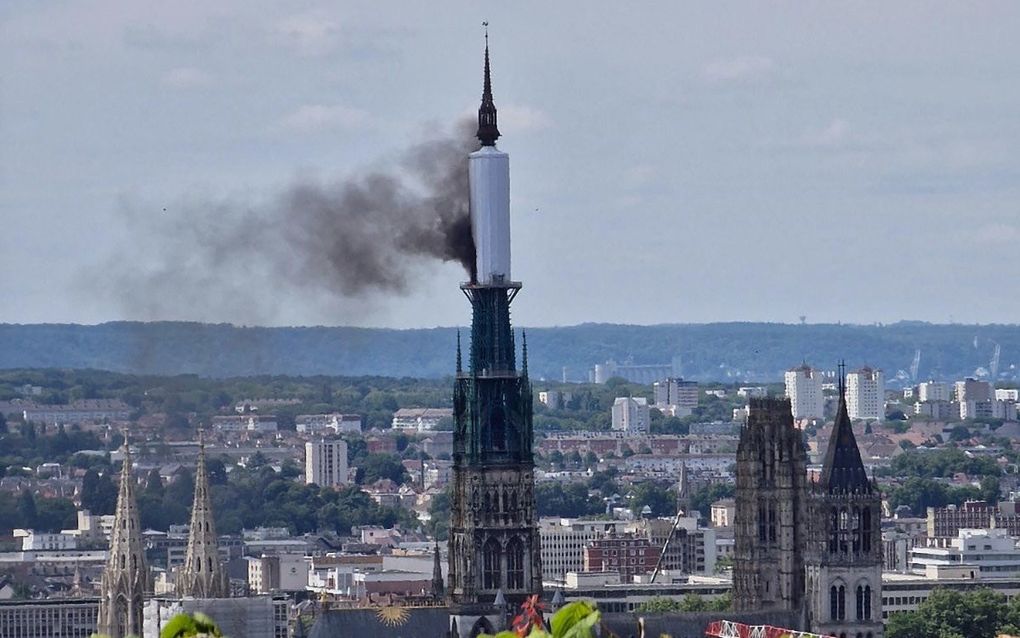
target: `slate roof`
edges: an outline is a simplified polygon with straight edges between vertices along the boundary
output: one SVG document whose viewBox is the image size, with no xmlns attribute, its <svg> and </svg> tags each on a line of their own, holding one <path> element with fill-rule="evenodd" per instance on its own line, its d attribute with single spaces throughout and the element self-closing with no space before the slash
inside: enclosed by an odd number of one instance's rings
<svg viewBox="0 0 1020 638">
<path fill-rule="evenodd" d="M 873 487 L 867 476 L 853 430 L 846 404 L 845 389 L 841 383 L 839 406 L 824 459 L 820 483 L 823 490 L 831 494 L 852 493 L 872 493 Z"/>
<path fill-rule="evenodd" d="M 446 638 L 449 632 L 450 615 L 448 607 L 394 607 L 378 607 L 328 610 L 318 616 L 308 635 L 309 638 L 362 638 L 376 636 L 384 636 L 388 638 Z"/>
</svg>

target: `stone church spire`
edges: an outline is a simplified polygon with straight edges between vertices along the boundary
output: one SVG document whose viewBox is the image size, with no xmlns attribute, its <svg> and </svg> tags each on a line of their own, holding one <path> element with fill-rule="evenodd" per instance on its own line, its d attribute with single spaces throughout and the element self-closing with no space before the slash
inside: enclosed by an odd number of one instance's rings
<svg viewBox="0 0 1020 638">
<path fill-rule="evenodd" d="M 844 371 L 844 364 L 840 363 L 839 403 L 829 443 L 823 463 L 823 468 L 819 483 L 821 488 L 831 493 L 871 493 L 872 485 L 867 476 L 853 430 L 847 407 Z"/>
<path fill-rule="evenodd" d="M 122 466 L 115 519 L 110 542 L 109 556 L 102 577 L 98 632 L 112 638 L 124 638 L 130 635 L 143 635 L 143 600 L 149 589 L 150 580 L 142 543 L 140 522 L 135 496 L 135 488 L 129 444 L 125 439 L 125 454 Z"/>
<path fill-rule="evenodd" d="M 807 616 L 812 631 L 828 635 L 879 638 L 883 635 L 882 610 L 882 583 L 881 496 L 867 476 L 848 415 L 845 396 L 844 366 L 840 363 L 839 404 L 819 481 L 813 485 L 809 506 L 810 536 L 806 554 Z"/>
<path fill-rule="evenodd" d="M 487 48 L 478 136 L 483 146 L 468 157 L 471 225 L 476 247 L 475 277 L 461 287 L 471 304 L 472 316 L 470 347 L 466 366 L 459 365 L 454 390 L 453 485 L 446 589 L 451 606 L 451 634 L 462 638 L 501 630 L 505 609 L 492 603 L 497 596 L 515 608 L 532 595 L 542 594 L 542 566 L 534 493 L 533 417 L 532 392 L 527 373 L 527 352 L 523 351 L 520 370 L 517 366 L 515 340 L 510 318 L 510 305 L 523 285 L 511 278 L 509 156 L 495 147 L 498 132 Z"/>
<path fill-rule="evenodd" d="M 442 601 L 445 597 L 445 586 L 442 574 L 440 551 L 437 540 L 434 549 L 434 562 L 433 569 L 432 590 L 433 598 L 438 601 Z"/>
<path fill-rule="evenodd" d="M 199 598 L 224 598 L 229 596 L 229 591 L 227 577 L 220 561 L 218 550 L 218 541 L 213 514 L 208 477 L 205 460 L 205 447 L 200 434 L 200 447 L 196 471 L 194 497 L 185 563 L 177 581 L 177 595 Z"/>
</svg>

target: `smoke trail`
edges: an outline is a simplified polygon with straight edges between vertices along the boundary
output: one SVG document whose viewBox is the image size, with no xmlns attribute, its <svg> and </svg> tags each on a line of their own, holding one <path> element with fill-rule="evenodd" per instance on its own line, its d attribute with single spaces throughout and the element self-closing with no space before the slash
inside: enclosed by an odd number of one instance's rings
<svg viewBox="0 0 1020 638">
<path fill-rule="evenodd" d="M 407 294 L 423 264 L 434 260 L 459 262 L 474 279 L 475 252 L 470 223 L 466 155 L 477 147 L 469 122 L 462 122 L 450 133 L 414 146 L 401 158 L 395 171 L 369 171 L 331 185 L 301 181 L 260 205 L 235 200 L 193 201 L 157 218 L 126 210 L 127 229 L 142 254 L 103 265 L 99 272 L 103 288 L 135 318 L 210 317 L 187 309 L 216 308 L 218 316 L 244 317 L 245 324 L 270 319 L 253 301 L 252 288 L 268 291 L 303 289 L 305 295 L 356 298 L 376 292 Z"/>
</svg>

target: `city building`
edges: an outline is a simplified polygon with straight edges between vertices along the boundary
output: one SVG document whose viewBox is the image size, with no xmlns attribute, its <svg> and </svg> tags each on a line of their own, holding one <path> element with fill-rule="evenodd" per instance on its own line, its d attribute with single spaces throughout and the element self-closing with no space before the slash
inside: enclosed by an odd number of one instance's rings
<svg viewBox="0 0 1020 638">
<path fill-rule="evenodd" d="M 125 442 L 115 517 L 106 567 L 102 574 L 97 633 L 103 634 L 111 638 L 123 638 L 141 635 L 143 630 L 142 608 L 144 598 L 151 590 L 151 579 L 142 545 L 142 534 L 135 495 L 135 480 L 132 474 L 132 463 L 129 445 Z"/>
<path fill-rule="evenodd" d="M 960 505 L 952 505 L 937 508 L 929 507 L 926 513 L 926 530 L 928 539 L 947 539 L 956 538 L 961 530 L 992 528 L 1006 530 L 1009 535 L 1020 537 L 1020 516 L 1017 511 L 1017 503 L 1013 501 L 1003 501 L 998 504 L 991 504 L 984 501 L 968 501 Z"/>
<path fill-rule="evenodd" d="M 322 487 L 338 487 L 347 485 L 349 481 L 348 454 L 348 447 L 345 441 L 339 439 L 311 441 L 305 443 L 305 483 L 318 485 Z"/>
<path fill-rule="evenodd" d="M 662 409 L 674 406 L 686 409 L 692 409 L 698 406 L 699 395 L 697 382 L 674 377 L 668 377 L 663 380 L 655 382 L 653 386 L 654 402 L 655 407 Z"/>
<path fill-rule="evenodd" d="M 952 391 L 952 386 L 948 383 L 931 380 L 918 384 L 918 394 L 917 398 L 919 402 L 925 402 L 940 401 L 949 402 L 953 400 Z"/>
<path fill-rule="evenodd" d="M 328 414 L 307 414 L 295 416 L 295 428 L 297 432 L 315 434 L 330 430 L 337 434 L 348 433 L 360 433 L 362 429 L 362 420 L 361 415 L 333 413 Z"/>
<path fill-rule="evenodd" d="M 629 582 L 635 575 L 649 573 L 654 569 L 661 553 L 661 546 L 654 545 L 649 538 L 627 534 L 620 536 L 612 535 L 590 541 L 584 549 L 584 571 L 593 572 L 615 571 L 619 573 L 622 582 Z"/>
<path fill-rule="evenodd" d="M 995 400 L 993 399 L 980 401 L 976 400 L 966 400 L 958 403 L 959 409 L 959 417 L 963 419 L 986 418 L 993 418 L 1007 420 L 1017 420 L 1017 405 L 1014 401 Z"/>
<path fill-rule="evenodd" d="M 882 371 L 865 367 L 846 375 L 846 400 L 848 415 L 851 420 L 868 419 L 884 420 L 885 416 L 885 385 Z"/>
<path fill-rule="evenodd" d="M 650 384 L 656 381 L 676 374 L 678 370 L 676 364 L 647 364 L 619 363 L 611 359 L 602 364 L 596 364 L 590 378 L 594 383 L 603 384 L 612 378 L 617 377 L 625 379 L 631 383 Z"/>
<path fill-rule="evenodd" d="M 612 409 L 612 429 L 630 434 L 647 434 L 650 426 L 650 411 L 647 399 L 640 397 L 620 397 L 615 399 Z"/>
<path fill-rule="evenodd" d="M 865 471 L 848 412 L 847 395 L 840 366 L 839 405 L 819 479 L 812 484 L 809 497 L 806 554 L 806 604 L 808 620 L 812 631 L 823 635 L 881 637 L 883 630 L 881 611 L 882 580 L 881 493 Z"/>
<path fill-rule="evenodd" d="M 962 529 L 946 546 L 915 546 L 910 551 L 910 569 L 913 573 L 931 578 L 942 576 L 970 578 L 1020 578 L 1020 550 L 1017 546 L 1017 539 L 1004 529 Z"/>
<path fill-rule="evenodd" d="M 713 527 L 732 527 L 735 517 L 735 500 L 730 498 L 720 500 L 712 503 L 710 510 L 710 520 Z"/>
<path fill-rule="evenodd" d="M 962 403 L 968 401 L 983 402 L 992 400 L 996 397 L 992 383 L 971 378 L 967 378 L 955 383 L 955 398 L 957 402 Z"/>
<path fill-rule="evenodd" d="M 278 424 L 274 415 L 260 415 L 256 413 L 245 413 L 245 414 L 225 416 L 213 416 L 211 422 L 214 431 L 227 433 L 232 432 L 270 433 L 278 431 Z"/>
<path fill-rule="evenodd" d="M 802 366 L 788 370 L 784 376 L 786 397 L 790 400 L 792 412 L 794 419 L 821 419 L 824 415 L 823 376 L 822 372 L 804 364 Z"/>
<path fill-rule="evenodd" d="M 80 598 L 54 598 L 42 600 L 0 600 L 0 635 L 4 638 L 88 638 L 95 635 L 99 610 L 99 599 L 92 597 Z"/>
<path fill-rule="evenodd" d="M 943 420 L 957 417 L 960 411 L 957 403 L 940 400 L 931 400 L 933 401 L 915 402 L 914 407 L 914 414 L 928 417 L 934 420 Z"/>
<path fill-rule="evenodd" d="M 509 156 L 497 149 L 497 113 L 492 97 L 488 48 L 486 44 L 483 97 L 478 116 L 480 149 L 468 157 L 471 226 L 477 251 L 471 281 L 461 286 L 473 309 L 468 369 L 464 371 L 458 336 L 454 398 L 454 473 L 449 540 L 448 598 L 450 602 L 450 634 L 464 638 L 505 628 L 504 604 L 515 608 L 530 596 L 542 594 L 542 564 L 534 494 L 533 420 L 533 392 L 528 373 L 527 342 L 522 336 L 521 370 L 517 371 L 514 333 L 510 321 L 510 305 L 522 286 L 511 278 L 510 251 Z"/>
<path fill-rule="evenodd" d="M 804 600 L 804 556 L 807 529 L 806 504 L 806 452 L 800 430 L 795 427 L 790 399 L 763 398 L 750 400 L 748 419 L 741 431 L 737 454 L 734 527 L 733 605 L 735 611 L 801 611 Z"/>
<path fill-rule="evenodd" d="M 13 529 L 13 538 L 21 538 L 21 548 L 23 552 L 46 551 L 57 551 L 78 549 L 78 536 L 69 532 L 47 533 L 23 529 Z"/>
<path fill-rule="evenodd" d="M 714 574 L 718 555 L 716 530 L 699 527 L 697 516 L 682 516 L 677 520 L 661 518 L 640 520 L 624 529 L 634 534 L 648 538 L 653 546 L 665 551 L 662 555 L 660 568 L 674 573 L 697 574 Z"/>
<path fill-rule="evenodd" d="M 27 405 L 23 411 L 23 417 L 26 422 L 38 422 L 54 424 L 77 425 L 103 421 L 110 422 L 125 421 L 130 418 L 131 407 L 119 399 L 84 399 L 74 401 L 65 405 Z"/>
<path fill-rule="evenodd" d="M 249 556 L 245 558 L 247 565 L 247 571 L 248 591 L 253 594 L 266 594 L 284 591 L 300 591 L 305 590 L 309 582 L 309 570 L 310 564 L 303 554 L 280 553 L 272 555 L 263 554 L 257 557 Z"/>
<path fill-rule="evenodd" d="M 573 394 L 570 392 L 555 390 L 547 390 L 545 391 L 540 391 L 538 395 L 540 404 L 541 403 L 554 411 L 562 408 L 573 399 Z"/>
<path fill-rule="evenodd" d="M 401 408 L 394 413 L 391 424 L 393 428 L 414 429 L 421 431 L 434 431 L 443 419 L 453 419 L 453 410 L 449 408 Z"/>
<path fill-rule="evenodd" d="M 562 580 L 568 572 L 584 571 L 584 550 L 591 541 L 622 532 L 626 524 L 624 521 L 606 520 L 593 520 L 570 518 L 541 518 L 539 524 L 542 566 L 547 579 Z"/>
<path fill-rule="evenodd" d="M 1013 388 L 1011 389 L 995 389 L 994 394 L 994 399 L 998 401 L 1003 401 L 1016 403 L 1020 401 L 1020 390 Z"/>
</svg>

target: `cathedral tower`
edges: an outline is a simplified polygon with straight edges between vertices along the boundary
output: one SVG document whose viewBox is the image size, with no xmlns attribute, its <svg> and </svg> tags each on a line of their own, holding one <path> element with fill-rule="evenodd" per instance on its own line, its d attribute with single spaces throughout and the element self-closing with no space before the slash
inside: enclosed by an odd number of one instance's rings
<svg viewBox="0 0 1020 638">
<path fill-rule="evenodd" d="M 479 109 L 477 136 L 482 146 L 468 158 L 472 231 L 477 253 L 473 280 L 461 286 L 473 309 L 468 369 L 463 370 L 458 337 L 457 372 L 454 393 L 454 491 L 452 500 L 447 593 L 450 599 L 454 631 L 464 637 L 483 629 L 493 634 L 503 611 L 494 609 L 494 601 L 501 599 L 514 608 L 529 595 L 541 593 L 542 577 L 534 495 L 534 465 L 532 449 L 532 389 L 528 378 L 526 341 L 522 347 L 522 369 L 517 371 L 514 333 L 510 321 L 510 305 L 522 285 L 510 279 L 509 157 L 495 147 L 498 136 L 497 115 L 492 95 L 488 46 L 486 42 L 482 103 Z"/>
<path fill-rule="evenodd" d="M 225 598 L 229 596 L 229 586 L 226 573 L 223 569 L 218 552 L 218 539 L 214 520 L 205 459 L 205 448 L 200 434 L 200 448 L 196 470 L 194 499 L 191 517 L 186 559 L 177 581 L 177 595 L 198 598 Z"/>
<path fill-rule="evenodd" d="M 867 478 L 846 405 L 844 370 L 840 365 L 840 399 L 820 478 L 812 487 L 809 504 L 811 531 L 806 554 L 807 612 L 812 631 L 842 638 L 881 638 L 883 631 L 881 608 L 881 497 L 876 485 Z"/>
<path fill-rule="evenodd" d="M 804 592 L 804 572 L 803 553 L 805 545 L 806 505 L 806 454 L 801 432 L 794 425 L 789 399 L 762 398 L 751 399 L 746 423 L 741 431 L 737 454 L 735 532 L 733 579 L 733 603 L 736 611 L 771 610 L 797 612 L 802 611 Z"/>
<path fill-rule="evenodd" d="M 101 582 L 101 594 L 97 633 L 114 638 L 124 638 L 129 635 L 140 636 L 143 632 L 143 599 L 149 592 L 149 574 L 143 550 L 139 517 L 135 496 L 135 489 L 129 445 L 125 439 L 125 457 L 122 465 L 115 519 L 111 536 L 109 554 Z"/>
</svg>

